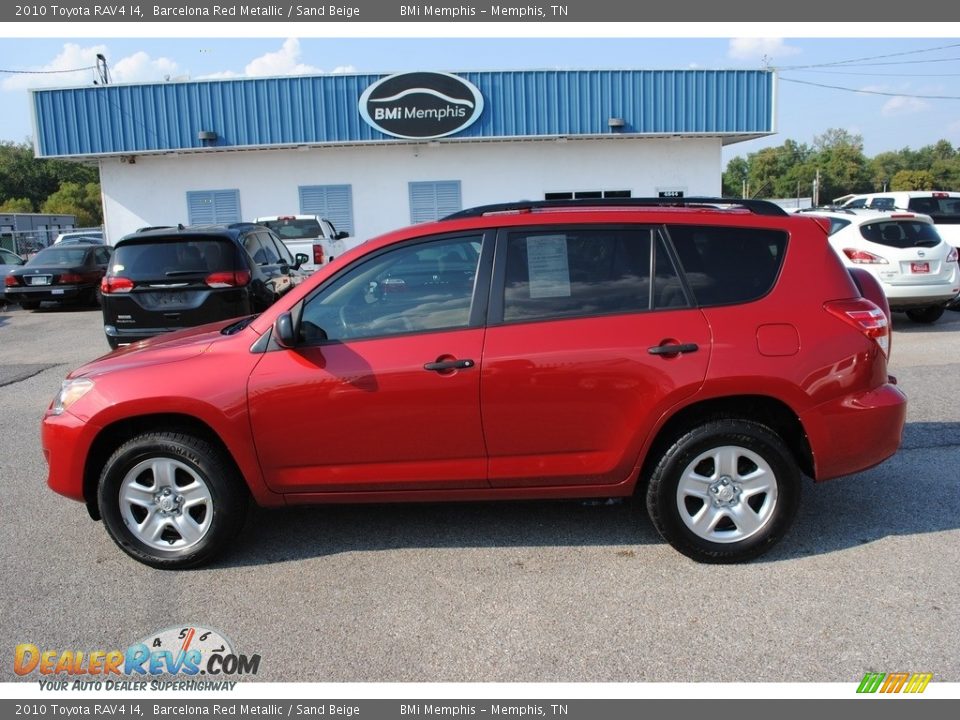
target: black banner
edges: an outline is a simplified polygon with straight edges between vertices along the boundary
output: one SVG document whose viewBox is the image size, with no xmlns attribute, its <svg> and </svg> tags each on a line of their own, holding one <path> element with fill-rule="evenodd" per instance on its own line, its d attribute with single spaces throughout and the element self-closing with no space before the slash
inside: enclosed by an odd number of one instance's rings
<svg viewBox="0 0 960 720">
<path fill-rule="evenodd" d="M 738 0 L 694 6 L 685 3 L 627 2 L 620 0 L 552 0 L 548 3 L 511 1 L 502 3 L 474 2 L 418 2 L 414 0 L 338 0 L 323 2 L 319 0 L 243 2 L 200 0 L 166 0 L 109 4 L 92 0 L 66 0 L 57 3 L 45 2 L 4 5 L 0 9 L 0 21 L 6 23 L 97 22 L 153 23 L 160 22 L 279 22 L 340 23 L 344 22 L 491 23 L 677 22 L 684 23 L 749 22 L 860 22 L 874 15 L 875 5 L 861 2 L 840 4 L 818 0 L 801 3 L 771 3 L 764 0 Z M 929 4 L 910 8 L 909 23 L 935 22 L 941 30 L 945 23 L 960 19 L 960 4 Z M 890 22 L 890 35 L 903 35 L 904 25 Z"/>
<path fill-rule="evenodd" d="M 646 699 L 584 700 L 429 700 L 425 699 L 361 700 L 239 700 L 226 696 L 221 699 L 184 700 L 110 698 L 98 700 L 46 700 L 24 701 L 0 700 L 0 716 L 7 718 L 23 717 L 64 718 L 91 716 L 127 720 L 149 720 L 173 717 L 227 717 L 294 718 L 320 717 L 324 720 L 422 720 L 508 718 L 559 718 L 563 720 L 638 720 L 674 717 L 709 717 L 713 720 L 746 720 L 750 718 L 830 716 L 841 713 L 845 716 L 868 717 L 872 720 L 899 720 L 908 714 L 911 720 L 938 720 L 956 715 L 960 702 L 949 700 L 909 701 L 909 711 L 903 701 L 837 700 L 707 699 L 687 700 Z"/>
</svg>

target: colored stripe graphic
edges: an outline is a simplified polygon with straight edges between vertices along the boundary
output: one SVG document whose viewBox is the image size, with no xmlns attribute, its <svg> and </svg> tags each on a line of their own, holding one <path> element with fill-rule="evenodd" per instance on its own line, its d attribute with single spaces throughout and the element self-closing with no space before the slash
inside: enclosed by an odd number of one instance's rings
<svg viewBox="0 0 960 720">
<path fill-rule="evenodd" d="M 934 676 L 930 673 L 910 673 L 902 672 L 886 674 L 867 672 L 864 676 L 856 692 L 861 693 L 902 693 L 922 694 Z"/>
<path fill-rule="evenodd" d="M 880 686 L 885 676 L 885 673 L 871 673 L 867 672 L 856 692 L 859 693 L 875 693 Z"/>
</svg>

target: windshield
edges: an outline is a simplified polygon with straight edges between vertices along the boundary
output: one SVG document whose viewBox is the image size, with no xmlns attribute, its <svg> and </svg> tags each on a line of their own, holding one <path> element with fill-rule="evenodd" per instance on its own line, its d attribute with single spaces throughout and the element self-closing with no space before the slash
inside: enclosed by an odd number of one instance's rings
<svg viewBox="0 0 960 720">
<path fill-rule="evenodd" d="M 284 218 L 276 220 L 261 221 L 258 224 L 265 226 L 276 233 L 282 239 L 310 239 L 320 237 L 323 233 L 319 222 L 315 219 L 311 218 L 306 219 Z"/>
</svg>

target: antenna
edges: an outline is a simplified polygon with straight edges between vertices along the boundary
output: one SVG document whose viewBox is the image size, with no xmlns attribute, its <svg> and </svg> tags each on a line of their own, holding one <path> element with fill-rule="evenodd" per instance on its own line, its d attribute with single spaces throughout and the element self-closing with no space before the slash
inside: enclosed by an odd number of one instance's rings
<svg viewBox="0 0 960 720">
<path fill-rule="evenodd" d="M 99 78 L 100 84 L 105 85 L 109 84 L 110 80 L 109 74 L 109 70 L 106 58 L 103 54 L 98 53 L 96 56 L 97 61 L 96 66 L 96 71 Z"/>
</svg>

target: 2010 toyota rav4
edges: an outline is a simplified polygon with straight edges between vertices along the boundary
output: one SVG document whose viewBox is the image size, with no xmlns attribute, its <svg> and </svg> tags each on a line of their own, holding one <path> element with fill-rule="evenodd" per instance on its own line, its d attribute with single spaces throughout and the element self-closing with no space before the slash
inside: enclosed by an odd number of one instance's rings
<svg viewBox="0 0 960 720">
<path fill-rule="evenodd" d="M 700 561 L 729 562 L 757 557 L 783 537 L 797 511 L 802 475 L 819 481 L 863 470 L 894 454 L 900 442 L 907 401 L 888 376 L 889 310 L 872 275 L 856 281 L 827 243 L 828 219 L 794 216 L 762 201 L 634 200 L 493 205 L 388 234 L 336 259 L 258 316 L 185 330 L 121 349 L 71 372 L 42 421 L 43 445 L 53 490 L 84 503 L 126 553 L 156 568 L 200 565 L 229 546 L 242 525 L 249 498 L 264 506 L 340 502 L 642 497 L 655 527 L 676 549 Z"/>
</svg>

